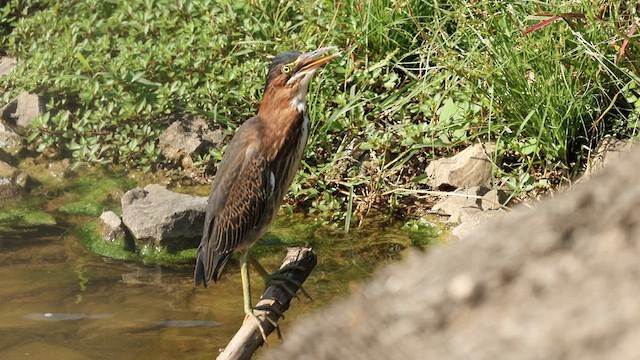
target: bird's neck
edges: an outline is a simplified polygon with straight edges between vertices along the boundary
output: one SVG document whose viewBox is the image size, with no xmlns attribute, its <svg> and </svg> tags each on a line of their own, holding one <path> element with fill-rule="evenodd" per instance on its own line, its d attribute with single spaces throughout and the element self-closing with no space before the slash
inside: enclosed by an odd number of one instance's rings
<svg viewBox="0 0 640 360">
<path fill-rule="evenodd" d="M 297 96 L 291 97 L 278 91 L 270 92 L 268 88 L 265 94 L 258 113 L 258 118 L 262 125 L 263 133 L 268 135 L 262 137 L 263 151 L 267 158 L 274 158 L 285 146 L 286 143 L 298 138 L 298 134 L 302 131 L 308 132 L 304 127 L 306 115 L 306 97 L 296 99 Z"/>
<path fill-rule="evenodd" d="M 293 97 L 289 92 L 282 91 L 278 91 L 272 88 L 266 88 L 258 113 L 258 117 L 265 121 L 266 126 L 279 132 L 290 127 L 292 123 L 299 119 L 307 111 L 306 96 L 306 92 L 297 91 Z"/>
</svg>

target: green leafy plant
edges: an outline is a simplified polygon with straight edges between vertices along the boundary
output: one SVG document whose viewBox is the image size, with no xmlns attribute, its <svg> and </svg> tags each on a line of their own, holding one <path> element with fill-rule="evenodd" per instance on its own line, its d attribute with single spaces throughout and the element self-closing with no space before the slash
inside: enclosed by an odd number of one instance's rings
<svg viewBox="0 0 640 360">
<path fill-rule="evenodd" d="M 545 188 L 580 171 L 589 151 L 606 133 L 621 138 L 635 136 L 640 112 L 637 4 L 606 1 L 566 2 L 422 1 L 351 0 L 342 2 L 315 0 L 305 4 L 272 1 L 152 0 L 129 2 L 123 0 L 9 1 L 0 11 L 0 35 L 4 51 L 19 58 L 17 69 L 0 83 L 3 104 L 24 90 L 48 97 L 47 113 L 34 124 L 29 138 L 36 150 L 73 157 L 77 163 L 120 163 L 147 170 L 161 168 L 164 161 L 156 140 L 175 114 L 198 114 L 230 132 L 257 111 L 267 65 L 266 56 L 287 49 L 309 50 L 326 45 L 338 45 L 346 54 L 319 73 L 310 90 L 311 134 L 301 169 L 288 196 L 289 211 L 305 207 L 324 221 L 349 229 L 373 208 L 399 209 L 404 203 L 400 195 L 425 188 L 425 163 L 479 141 L 495 143 L 496 180 L 519 196 Z M 193 160 L 203 172 L 222 157 L 219 149 Z"/>
</svg>

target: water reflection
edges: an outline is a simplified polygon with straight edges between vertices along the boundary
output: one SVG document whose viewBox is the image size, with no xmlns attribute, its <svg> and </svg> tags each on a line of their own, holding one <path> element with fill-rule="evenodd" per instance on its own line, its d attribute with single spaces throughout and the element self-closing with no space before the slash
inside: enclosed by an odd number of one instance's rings
<svg viewBox="0 0 640 360">
<path fill-rule="evenodd" d="M 224 295 L 234 287 L 223 283 L 213 291 L 207 292 L 195 290 L 191 281 L 192 269 L 145 267 L 130 263 L 107 260 L 87 253 L 78 240 L 59 229 L 46 229 L 38 233 L 30 232 L 19 234 L 0 233 L 0 276 L 3 282 L 0 291 L 0 359 L 32 358 L 49 359 L 71 359 L 210 358 L 234 331 L 235 324 L 242 320 L 241 306 L 236 312 L 236 304 L 225 304 L 223 297 L 235 299 L 235 295 Z"/>
<path fill-rule="evenodd" d="M 0 295 L 0 359 L 32 358 L 61 359 L 139 359 L 212 358 L 230 339 L 243 321 L 241 282 L 236 260 L 230 263 L 222 280 L 207 289 L 195 289 L 192 282 L 192 264 L 174 268 L 147 266 L 104 258 L 88 253 L 76 238 L 59 228 L 48 228 L 38 232 L 0 233 L 0 276 L 3 280 Z M 349 284 L 368 276 L 379 259 L 367 258 L 371 255 L 355 249 L 346 252 L 329 244 L 314 243 L 320 262 L 304 287 L 313 294 L 315 302 L 294 302 L 283 325 L 283 331 L 299 316 L 349 292 Z M 268 237 L 264 244 L 255 248 L 266 268 L 277 268 L 287 250 L 280 242 Z M 263 281 L 254 273 L 254 303 L 258 298 Z"/>
</svg>

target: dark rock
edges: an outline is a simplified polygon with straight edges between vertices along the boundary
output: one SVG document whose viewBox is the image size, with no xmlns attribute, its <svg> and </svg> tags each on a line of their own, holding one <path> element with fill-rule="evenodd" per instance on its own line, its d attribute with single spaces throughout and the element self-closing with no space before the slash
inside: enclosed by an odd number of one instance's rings
<svg viewBox="0 0 640 360">
<path fill-rule="evenodd" d="M 44 113 L 46 101 L 38 95 L 24 92 L 19 95 L 7 105 L 0 109 L 0 117 L 10 125 L 15 125 L 17 129 L 28 127 L 33 121 Z"/>
<path fill-rule="evenodd" d="M 103 212 L 99 218 L 99 224 L 102 236 L 103 239 L 107 241 L 112 242 L 118 239 L 125 237 L 125 231 L 123 225 L 122 219 L 116 214 L 112 211 Z"/>
<path fill-rule="evenodd" d="M 490 156 L 493 148 L 490 144 L 476 144 L 471 146 L 450 158 L 440 159 L 430 162 L 425 171 L 430 178 L 430 184 L 433 188 L 446 190 L 453 188 L 468 188 L 476 186 L 490 186 L 493 166 Z"/>
<path fill-rule="evenodd" d="M 0 177 L 0 200 L 6 200 L 15 198 L 20 195 L 20 187 L 11 180 L 7 178 Z"/>
<path fill-rule="evenodd" d="M 143 188 L 135 188 L 125 193 L 121 200 L 123 212 L 122 219 L 124 224 L 133 236 L 137 245 L 149 244 L 167 247 L 171 252 L 183 249 L 196 247 L 200 240 L 204 223 L 204 215 L 206 210 L 207 198 L 188 195 L 173 192 L 158 184 L 151 184 Z"/>
<path fill-rule="evenodd" d="M 471 235 L 452 243 L 431 248 L 428 252 L 409 254 L 405 260 L 378 271 L 375 277 L 349 298 L 339 302 L 290 326 L 284 343 L 262 355 L 266 359 L 477 359 L 586 359 L 640 359 L 640 348 L 636 345 L 640 332 L 640 287 L 637 282 L 640 270 L 640 190 L 638 186 L 640 149 L 634 149 L 630 155 L 595 175 L 588 181 L 530 209 L 522 207 L 488 222 Z"/>
<path fill-rule="evenodd" d="M 15 67 L 16 59 L 12 57 L 1 57 L 0 60 L 0 77 L 1 77 L 12 72 L 13 71 Z"/>
<path fill-rule="evenodd" d="M 203 154 L 213 147 L 220 147 L 224 144 L 225 136 L 221 129 L 212 130 L 202 117 L 186 117 L 173 123 L 159 136 L 159 145 L 166 159 L 175 163 L 180 164 L 186 168 L 192 166 L 194 158 L 198 155 Z"/>
</svg>

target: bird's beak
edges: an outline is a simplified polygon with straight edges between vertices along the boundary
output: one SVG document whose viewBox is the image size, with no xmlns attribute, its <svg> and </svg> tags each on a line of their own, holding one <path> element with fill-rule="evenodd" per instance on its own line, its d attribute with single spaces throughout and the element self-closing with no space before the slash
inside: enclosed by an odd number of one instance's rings
<svg viewBox="0 0 640 360">
<path fill-rule="evenodd" d="M 326 47 L 320 48 L 314 51 L 305 53 L 299 56 L 296 61 L 297 65 L 295 69 L 295 73 L 299 73 L 301 72 L 305 73 L 316 69 L 342 54 L 335 45 L 330 47 Z"/>
</svg>

